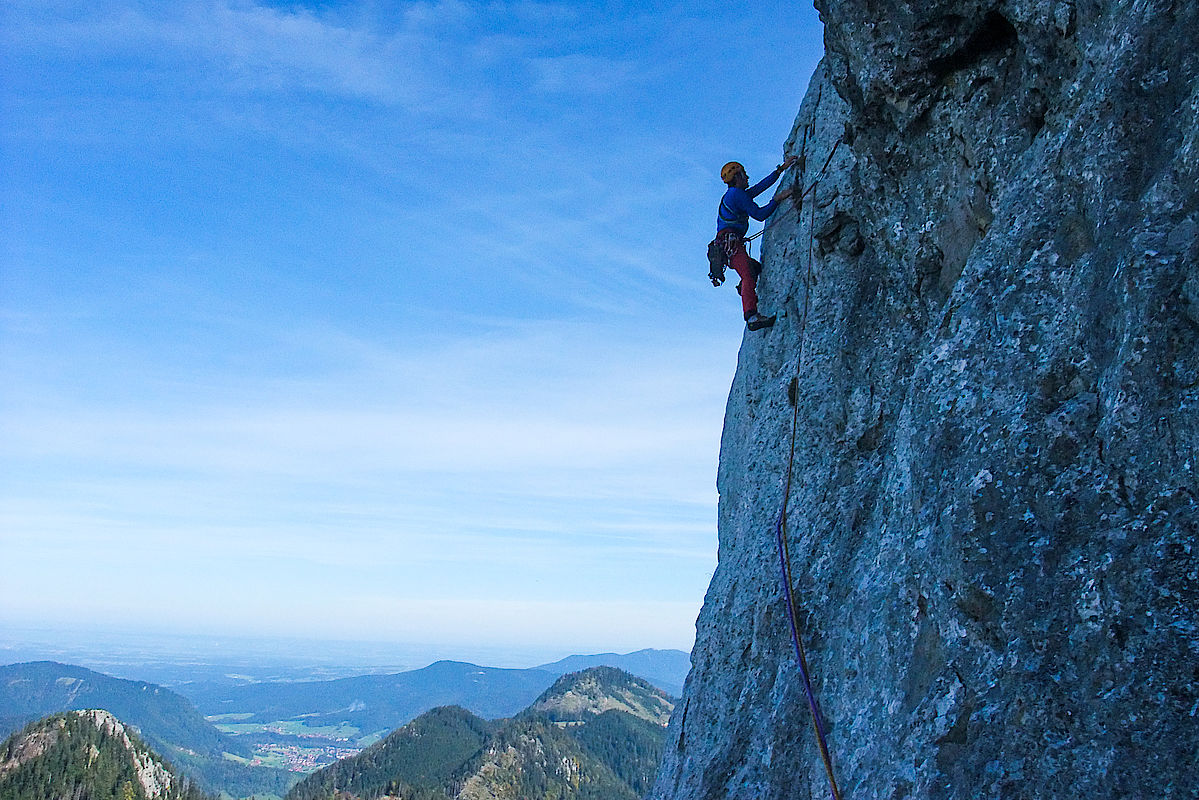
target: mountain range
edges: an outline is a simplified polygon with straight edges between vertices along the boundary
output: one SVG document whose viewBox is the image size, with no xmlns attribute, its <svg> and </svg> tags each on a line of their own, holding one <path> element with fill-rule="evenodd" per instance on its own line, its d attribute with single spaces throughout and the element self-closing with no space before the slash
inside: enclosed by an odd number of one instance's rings
<svg viewBox="0 0 1199 800">
<path fill-rule="evenodd" d="M 459 705 L 484 718 L 508 717 L 525 707 L 552 683 L 555 675 L 541 670 L 493 668 L 455 661 L 440 661 L 421 669 L 388 675 L 369 675 L 326 681 L 283 683 L 260 683 L 238 686 L 180 687 L 206 716 L 237 714 L 240 725 L 302 718 L 307 727 L 349 724 L 364 734 L 390 731 L 431 708 L 444 705 Z"/>
<path fill-rule="evenodd" d="M 690 669 L 690 654 L 684 651 L 669 649 L 644 649 L 626 654 L 608 653 L 588 655 L 572 655 L 552 663 L 540 665 L 536 669 L 562 675 L 596 666 L 615 667 L 645 680 L 674 697 L 681 696 L 685 679 Z"/>
<path fill-rule="evenodd" d="M 169 757 L 173 750 L 186 749 L 200 754 L 219 757 L 226 750 L 238 751 L 195 708 L 187 699 L 168 689 L 149 683 L 115 678 L 80 667 L 46 661 L 0 666 L 0 733 L 8 733 L 31 721 L 59 711 L 104 708 L 119 718 L 138 727 L 147 740 Z"/>
<path fill-rule="evenodd" d="M 240 795 L 283 792 L 293 779 L 285 771 L 268 768 L 250 768 L 226 755 L 247 759 L 251 754 L 245 744 L 223 734 L 201 715 L 187 699 L 168 689 L 148 683 L 115 678 L 80 667 L 50 662 L 33 662 L 0 667 L 0 735 L 8 734 L 37 719 L 66 710 L 104 709 L 126 724 L 134 726 L 151 746 L 175 766 L 198 777 L 207 788 L 219 787 Z"/>
<path fill-rule="evenodd" d="M 390 730 L 437 706 L 458 704 L 475 714 L 489 719 L 510 716 L 520 711 L 563 674 L 598 665 L 617 667 L 646 680 L 675 697 L 680 693 L 689 665 L 689 655 L 681 651 L 648 649 L 626 654 L 576 655 L 531 669 L 503 669 L 453 661 L 439 661 L 421 669 L 385 675 L 367 675 L 323 681 L 249 683 L 235 686 L 224 682 L 200 682 L 176 687 L 206 716 L 238 714 L 240 723 L 260 723 L 304 717 L 308 726 L 348 723 L 364 734 Z"/>
<path fill-rule="evenodd" d="M 666 734 L 662 720 L 672 709 L 671 697 L 645 681 L 614 668 L 600 667 L 562 676 L 521 713 L 508 720 L 488 722 L 459 707 L 440 707 L 424 714 L 361 753 L 314 773 L 292 789 L 286 800 L 322 800 L 329 797 L 408 800 L 490 800 L 497 798 L 551 797 L 560 800 L 635 800 L 649 788 Z"/>
<path fill-rule="evenodd" d="M 436 706 L 457 706 L 478 720 L 513 717 L 552 692 L 558 677 L 578 665 L 626 663 L 668 685 L 681 682 L 687 655 L 678 651 L 647 650 L 628 654 L 579 655 L 533 669 L 499 669 L 445 660 L 411 672 L 325 681 L 243 684 L 187 684 L 181 687 L 191 698 L 152 683 L 115 678 L 80 667 L 49 662 L 34 662 L 0 667 L 0 737 L 48 714 L 101 707 L 137 730 L 143 738 L 169 762 L 210 790 L 223 790 L 235 796 L 282 795 L 299 775 L 354 753 Z M 608 701 L 611 708 L 644 715 L 659 723 L 669 714 L 669 702 L 614 698 L 618 692 L 595 699 L 596 685 L 576 684 L 569 701 L 582 708 Z M 540 709 L 550 720 L 568 720 L 572 712 Z M 590 726 L 588 735 L 598 739 L 610 720 Z"/>
</svg>

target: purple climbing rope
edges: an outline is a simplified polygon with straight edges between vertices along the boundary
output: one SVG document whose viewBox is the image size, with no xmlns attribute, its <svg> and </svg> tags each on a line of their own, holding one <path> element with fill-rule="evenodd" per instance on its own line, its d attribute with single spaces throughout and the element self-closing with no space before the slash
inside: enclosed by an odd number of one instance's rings
<svg viewBox="0 0 1199 800">
<path fill-rule="evenodd" d="M 786 542 L 784 517 L 785 508 L 779 514 L 775 529 L 780 556 L 782 578 L 792 641 L 809 708 L 818 745 L 825 768 L 834 800 L 841 800 L 840 792 L 835 779 L 828 747 L 826 731 L 822 715 L 812 686 L 805 653 L 800 639 L 791 577 L 788 547 Z"/>
<path fill-rule="evenodd" d="M 811 192 L 813 199 L 809 228 L 809 235 L 803 311 L 800 329 L 800 351 L 797 363 L 797 373 L 792 382 L 790 397 L 793 407 L 793 415 L 789 455 L 782 504 L 775 524 L 775 533 L 780 561 L 781 575 L 792 641 L 809 708 L 817 743 L 830 786 L 833 800 L 842 800 L 836 780 L 827 741 L 826 729 L 812 683 L 804 649 L 800 637 L 786 526 L 787 507 L 791 491 L 799 410 L 798 393 L 799 372 L 802 368 L 810 301 L 813 252 L 812 241 L 815 224 L 815 190 L 841 142 L 840 138 L 830 152 L 811 186 L 800 194 L 798 201 L 800 221 L 803 216 L 803 199 Z M 806 162 L 807 129 L 805 128 L 802 148 Z"/>
</svg>

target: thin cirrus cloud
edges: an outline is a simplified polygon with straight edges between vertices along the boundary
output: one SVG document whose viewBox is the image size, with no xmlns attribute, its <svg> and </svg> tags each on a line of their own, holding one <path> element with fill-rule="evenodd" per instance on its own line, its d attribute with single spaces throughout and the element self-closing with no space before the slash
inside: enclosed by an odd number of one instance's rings
<svg viewBox="0 0 1199 800">
<path fill-rule="evenodd" d="M 170 627 L 397 637 L 431 632 L 462 640 L 591 642 L 587 647 L 685 646 L 715 558 L 715 471 L 722 413 L 742 326 L 735 296 L 708 287 L 701 251 L 710 225 L 713 170 L 730 148 L 774 159 L 803 86 L 751 96 L 729 91 L 743 67 L 712 55 L 739 47 L 757 82 L 787 77 L 787 60 L 789 3 L 718 9 L 747 20 L 734 31 L 714 25 L 714 5 L 499 2 L 273 4 L 234 0 L 186 0 L 176 4 L 15 2 L 6 5 L 0 35 L 6 58 L 0 138 L 13 167 L 0 178 L 0 211 L 8 234 L 0 255 L 0 442 L 5 456 L 0 481 L 0 616 L 127 621 Z M 51 580 L 60 588 L 40 611 L 25 601 Z M 98 577 L 122 590 L 88 602 Z"/>
<path fill-rule="evenodd" d="M 244 457 L 255 441 L 261 453 L 288 452 L 288 464 L 303 451 L 317 462 L 341 449 L 361 463 L 383 462 L 410 469 L 497 469 L 540 464 L 561 467 L 568 464 L 611 465 L 681 445 L 689 458 L 696 443 L 711 444 L 696 424 L 720 410 L 728 367 L 712 364 L 680 337 L 637 345 L 625 335 L 595 325 L 525 323 L 492 330 L 488 336 L 437 334 L 408 340 L 409 347 L 382 344 L 322 328 L 297 337 L 292 347 L 308 355 L 290 374 L 267 380 L 256 374 L 192 375 L 192 366 L 180 361 L 164 374 L 153 353 L 127 356 L 122 364 L 112 360 L 84 386 L 77 385 L 72 374 L 40 375 L 47 353 L 7 362 L 14 385 L 42 384 L 26 391 L 27 406 L 11 410 L 3 425 L 11 442 L 33 437 L 40 453 L 59 448 L 113 454 L 131 450 L 135 459 L 157 457 L 162 464 L 196 460 L 204 442 L 218 455 L 224 445 L 240 454 L 243 468 L 256 462 Z M 157 372 L 154 392 L 129 398 L 106 382 Z M 195 443 L 185 454 L 155 444 L 168 439 Z M 653 369 L 630 369 L 627 360 L 658 365 Z M 52 417 L 38 425 L 38 415 L 48 410 Z M 112 398 L 101 408 L 98 398 Z"/>
<path fill-rule="evenodd" d="M 183 381 L 149 404 L 97 406 L 71 394 L 77 387 L 41 386 L 48 414 L 26 406 L 4 416 L 6 451 L 33 479 L 10 479 L 5 528 L 20 557 L 10 563 L 9 591 L 20 595 L 26 581 L 16 572 L 24 559 L 58 562 L 64 551 L 62 530 L 73 532 L 65 549 L 92 569 L 127 563 L 113 551 L 146 553 L 125 567 L 169 569 L 151 554 L 171 553 L 225 593 L 238 598 L 283 558 L 299 577 L 324 571 L 347 576 L 351 586 L 387 581 L 384 564 L 412 591 L 437 595 L 445 588 L 425 571 L 451 570 L 478 585 L 520 595 L 538 583 L 565 597 L 599 590 L 601 580 L 561 582 L 585 564 L 592 575 L 622 581 L 649 563 L 671 561 L 674 578 L 647 583 L 654 596 L 682 576 L 700 585 L 710 569 L 709 526 L 714 429 L 722 393 L 701 385 L 681 348 L 650 355 L 675 365 L 652 374 L 620 371 L 613 358 L 627 347 L 604 352 L 594 331 L 518 326 L 484 342 L 465 337 L 426 350 L 393 350 L 349 337 L 321 336 L 337 353 L 337 372 L 269 383 L 230 374 L 217 403 L 196 384 Z M 200 613 L 177 602 L 160 604 L 181 620 Z M 373 617 L 378 609 L 355 604 L 353 613 Z M 626 586 L 622 603 L 645 591 Z M 291 592 L 286 580 L 275 576 L 278 593 Z M 539 361 L 536 392 L 526 384 Z M 660 391 L 690 385 L 694 395 Z"/>
<path fill-rule="evenodd" d="M 76 57 L 124 57 L 143 65 L 148 78 L 164 67 L 182 69 L 202 79 L 202 86 L 218 79 L 226 89 L 271 92 L 316 91 L 326 95 L 361 98 L 384 103 L 409 103 L 426 109 L 437 96 L 438 83 L 426 81 L 416 67 L 423 62 L 417 58 L 395 58 L 397 54 L 419 55 L 437 51 L 435 40 L 402 29 L 385 35 L 368 29 L 344 26 L 320 19 L 306 10 L 292 13 L 248 3 L 188 2 L 148 8 L 101 2 L 79 19 L 50 18 L 35 5 L 14 8 L 5 39 L 13 54 L 38 54 L 47 50 Z"/>
<path fill-rule="evenodd" d="M 50 19 L 37 4 L 17 4 L 11 12 L 5 43 L 17 54 L 49 48 L 63 54 L 150 58 L 153 65 L 175 64 L 191 70 L 205 82 L 221 80 L 227 90 L 287 94 L 302 92 L 402 106 L 412 113 L 451 113 L 456 120 L 490 105 L 483 89 L 495 85 L 497 77 L 528 81 L 539 91 L 589 94 L 616 93 L 623 83 L 636 77 L 637 65 L 629 59 L 584 53 L 542 54 L 548 40 L 537 25 L 579 23 L 583 15 L 560 6 L 454 3 L 404 4 L 382 24 L 346 9 L 335 19 L 302 8 L 284 10 L 247 2 L 197 2 L 190 0 L 155 8 L 104 2 L 94 5 L 84 19 Z M 503 34 L 490 32 L 496 24 L 510 28 Z M 583 38 L 591 23 L 573 32 Z"/>
</svg>

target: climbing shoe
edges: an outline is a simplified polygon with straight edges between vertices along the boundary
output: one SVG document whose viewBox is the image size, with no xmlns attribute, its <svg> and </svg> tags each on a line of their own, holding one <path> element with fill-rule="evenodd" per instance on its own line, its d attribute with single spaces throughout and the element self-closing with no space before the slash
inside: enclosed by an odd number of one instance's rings
<svg viewBox="0 0 1199 800">
<path fill-rule="evenodd" d="M 755 331 L 773 326 L 776 320 L 776 315 L 764 316 L 756 313 L 747 319 L 747 326 L 750 331 Z"/>
</svg>

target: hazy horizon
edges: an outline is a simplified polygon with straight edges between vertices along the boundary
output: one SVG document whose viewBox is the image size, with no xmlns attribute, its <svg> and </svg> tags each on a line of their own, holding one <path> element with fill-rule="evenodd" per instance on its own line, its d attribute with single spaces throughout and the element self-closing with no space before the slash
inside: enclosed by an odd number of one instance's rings
<svg viewBox="0 0 1199 800">
<path fill-rule="evenodd" d="M 491 667 L 526 669 L 552 663 L 568 656 L 634 652 L 607 648 L 587 649 L 453 645 L 426 643 L 326 639 L 283 636 L 228 636 L 95 628 L 47 628 L 0 625 L 0 665 L 42 660 L 58 661 L 104 672 L 103 666 L 152 669 L 156 665 L 207 665 L 251 668 L 289 667 L 299 670 L 335 670 L 339 675 L 354 673 L 355 667 L 367 672 L 417 670 L 441 660 L 466 662 Z M 660 647 L 639 649 L 679 650 L 675 648 Z"/>
</svg>

